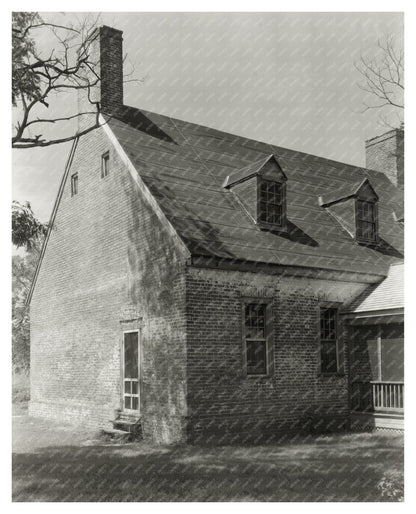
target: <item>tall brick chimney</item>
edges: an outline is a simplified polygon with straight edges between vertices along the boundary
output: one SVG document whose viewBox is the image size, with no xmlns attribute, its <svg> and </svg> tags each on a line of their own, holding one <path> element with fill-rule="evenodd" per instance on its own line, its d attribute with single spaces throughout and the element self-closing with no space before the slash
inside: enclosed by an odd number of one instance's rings
<svg viewBox="0 0 416 514">
<path fill-rule="evenodd" d="M 394 185 L 401 187 L 404 185 L 404 129 L 400 128 L 391 130 L 382 135 L 370 139 L 365 142 L 366 156 L 366 168 L 384 173 Z"/>
<path fill-rule="evenodd" d="M 96 64 L 95 71 L 101 79 L 97 85 L 91 88 L 90 95 L 90 99 L 94 102 L 100 102 L 101 112 L 108 114 L 114 114 L 123 104 L 123 68 L 122 31 L 106 26 L 102 26 L 97 28 L 93 36 L 94 40 L 91 45 L 89 60 Z M 78 101 L 79 112 L 90 112 L 94 109 L 89 100 L 87 90 L 79 90 Z M 94 122 L 91 115 L 80 116 L 80 129 L 85 128 L 88 123 Z M 92 75 L 89 81 L 93 82 L 96 78 Z"/>
</svg>

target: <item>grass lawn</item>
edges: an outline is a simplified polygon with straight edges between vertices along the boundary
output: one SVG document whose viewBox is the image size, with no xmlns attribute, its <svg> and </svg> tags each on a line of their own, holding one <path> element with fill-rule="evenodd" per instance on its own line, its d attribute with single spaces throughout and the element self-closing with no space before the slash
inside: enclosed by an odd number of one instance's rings
<svg viewBox="0 0 416 514">
<path fill-rule="evenodd" d="M 86 432 L 76 431 L 72 427 L 30 418 L 21 410 L 17 410 L 13 420 L 13 501 L 274 501 L 379 501 L 388 500 L 376 486 L 387 472 L 396 473 L 401 481 L 403 466 L 403 436 L 399 434 L 383 433 L 342 434 L 325 436 L 313 436 L 279 444 L 256 446 L 203 447 L 195 446 L 158 447 L 143 443 L 116 444 L 106 442 Z"/>
</svg>

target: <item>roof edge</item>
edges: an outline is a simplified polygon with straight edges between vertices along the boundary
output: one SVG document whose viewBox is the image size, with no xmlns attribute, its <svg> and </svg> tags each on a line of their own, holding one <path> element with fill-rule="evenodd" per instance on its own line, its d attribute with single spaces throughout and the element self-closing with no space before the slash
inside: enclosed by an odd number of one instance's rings
<svg viewBox="0 0 416 514">
<path fill-rule="evenodd" d="M 222 257 L 196 254 L 193 254 L 187 263 L 188 266 L 198 268 L 204 268 L 220 270 L 228 270 L 252 272 L 262 272 L 275 275 L 285 274 L 287 276 L 296 276 L 314 278 L 323 278 L 327 280 L 346 282 L 358 282 L 368 284 L 379 284 L 387 275 L 350 270 L 340 270 L 332 268 L 323 268 L 306 266 L 261 262 L 227 258 Z"/>
<path fill-rule="evenodd" d="M 55 220 L 62 196 L 69 171 L 72 165 L 73 158 L 79 141 L 78 135 L 74 140 L 68 158 L 61 181 L 49 221 L 48 228 L 41 250 L 29 292 L 25 304 L 25 309 L 30 305 L 33 294 L 39 273 L 49 239 Z"/>
<path fill-rule="evenodd" d="M 165 214 L 157 201 L 141 177 L 138 171 L 123 148 L 109 125 L 100 113 L 101 127 L 113 145 L 120 158 L 127 168 L 133 180 L 138 186 L 147 200 L 155 211 L 158 218 L 163 223 L 174 238 L 176 239 L 185 259 L 190 257 L 191 253 L 187 246 L 178 233 Z"/>
<path fill-rule="evenodd" d="M 358 311 L 343 311 L 341 314 L 345 316 L 345 318 L 365 318 L 387 316 L 392 316 L 404 313 L 404 306 L 395 307 L 379 309 Z"/>
</svg>

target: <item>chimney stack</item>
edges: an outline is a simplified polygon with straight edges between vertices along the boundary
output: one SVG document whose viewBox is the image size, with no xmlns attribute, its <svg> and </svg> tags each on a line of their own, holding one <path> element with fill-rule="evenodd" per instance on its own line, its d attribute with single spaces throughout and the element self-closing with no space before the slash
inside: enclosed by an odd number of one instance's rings
<svg viewBox="0 0 416 514">
<path fill-rule="evenodd" d="M 97 28 L 94 34 L 94 39 L 91 44 L 89 60 L 96 64 L 95 70 L 97 75 L 101 78 L 100 82 L 95 86 L 91 88 L 90 95 L 90 99 L 94 102 L 100 102 L 101 112 L 108 114 L 115 114 L 123 105 L 123 68 L 122 31 L 106 26 L 102 26 Z M 88 92 L 85 90 L 79 90 L 78 102 L 79 112 L 90 112 L 94 109 L 88 98 Z M 90 124 L 94 122 L 92 115 L 80 116 L 80 129 L 85 128 Z M 91 77 L 91 82 L 95 81 L 95 77 Z"/>
<path fill-rule="evenodd" d="M 366 168 L 384 173 L 393 184 L 398 187 L 403 187 L 404 183 L 404 128 L 390 130 L 382 135 L 370 139 L 365 142 L 366 156 Z"/>
</svg>

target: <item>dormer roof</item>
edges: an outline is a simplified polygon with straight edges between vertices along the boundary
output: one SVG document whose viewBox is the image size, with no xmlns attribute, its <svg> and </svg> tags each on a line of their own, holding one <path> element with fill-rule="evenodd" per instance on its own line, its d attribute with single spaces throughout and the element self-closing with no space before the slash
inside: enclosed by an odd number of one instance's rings
<svg viewBox="0 0 416 514">
<path fill-rule="evenodd" d="M 319 197 L 319 205 L 323 207 L 328 207 L 336 203 L 355 197 L 361 197 L 369 201 L 377 201 L 379 197 L 367 177 L 366 179 L 359 180 L 354 183 L 348 183 L 344 184 L 338 188 L 327 193 Z"/>
<path fill-rule="evenodd" d="M 243 182 L 255 176 L 260 176 L 268 163 L 272 164 L 273 168 L 268 170 L 274 172 L 276 181 L 286 181 L 287 178 L 274 154 L 271 154 L 264 158 L 255 161 L 244 167 L 231 172 L 226 178 L 223 184 L 223 188 L 229 188 L 236 184 Z"/>
</svg>

